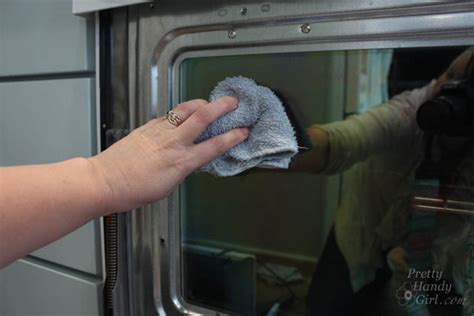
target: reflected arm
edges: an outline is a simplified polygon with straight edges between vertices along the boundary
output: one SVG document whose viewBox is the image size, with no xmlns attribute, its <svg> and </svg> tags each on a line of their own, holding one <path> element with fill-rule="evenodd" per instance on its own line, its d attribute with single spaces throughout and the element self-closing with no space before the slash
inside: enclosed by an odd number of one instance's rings
<svg viewBox="0 0 474 316">
<path fill-rule="evenodd" d="M 325 168 L 329 154 L 329 144 L 328 133 L 324 130 L 316 126 L 312 126 L 306 130 L 310 138 L 313 148 L 309 151 L 296 155 L 291 163 L 290 170 L 296 172 L 319 172 Z"/>
<path fill-rule="evenodd" d="M 315 172 L 329 174 L 341 172 L 347 169 L 357 162 L 365 160 L 370 156 L 391 150 L 415 148 L 419 145 L 416 141 L 421 132 L 416 123 L 416 113 L 419 106 L 430 98 L 435 81 L 422 88 L 405 92 L 395 97 L 386 103 L 375 107 L 369 111 L 362 114 L 352 116 L 342 121 L 310 127 L 307 131 L 310 136 L 314 148 L 309 152 L 296 156 L 290 170 L 296 171 Z"/>
</svg>

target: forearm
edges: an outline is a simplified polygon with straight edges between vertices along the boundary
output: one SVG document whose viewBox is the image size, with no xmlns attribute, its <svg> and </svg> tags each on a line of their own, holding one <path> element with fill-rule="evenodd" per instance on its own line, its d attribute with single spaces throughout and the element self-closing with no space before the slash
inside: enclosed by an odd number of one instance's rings
<svg viewBox="0 0 474 316">
<path fill-rule="evenodd" d="M 352 116 L 343 121 L 326 124 L 319 127 L 327 132 L 330 146 L 330 150 L 326 166 L 322 172 L 326 174 L 338 173 L 346 170 L 356 163 L 375 155 L 394 151 L 400 153 L 413 153 L 419 150 L 422 134 L 416 122 L 416 115 L 418 107 L 432 96 L 434 81 L 425 87 L 405 92 L 396 96 L 384 104 L 379 105 L 364 113 Z"/>
<path fill-rule="evenodd" d="M 77 158 L 58 163 L 26 166 L 0 168 L 0 267 L 4 266 L 17 258 L 21 257 L 42 246 L 57 239 L 78 228 L 94 218 L 106 214 L 106 207 L 108 195 L 107 186 L 101 183 L 101 178 L 87 159 Z"/>
<path fill-rule="evenodd" d="M 231 130 L 198 144 L 194 143 L 200 134 L 217 118 L 237 108 L 238 100 L 232 97 L 223 97 L 211 103 L 201 100 L 193 100 L 179 104 L 175 110 L 185 123 L 177 126 L 164 118 L 154 119 L 134 130 L 131 134 L 117 142 L 103 152 L 89 159 L 79 158 L 52 164 L 0 168 L 0 268 L 12 261 L 69 233 L 96 217 L 132 209 L 165 198 L 188 174 L 219 156 L 248 137 L 248 129 L 243 128 Z"/>
<path fill-rule="evenodd" d="M 313 144 L 313 150 L 296 156 L 291 171 L 315 172 L 330 174 L 344 171 L 357 162 L 364 160 L 372 155 L 393 149 L 403 149 L 414 144 L 414 140 L 419 130 L 416 124 L 416 112 L 419 105 L 430 97 L 433 83 L 423 88 L 403 93 L 393 98 L 386 104 L 380 105 L 365 113 L 353 116 L 345 120 L 327 124 L 313 126 L 307 130 Z"/>
</svg>

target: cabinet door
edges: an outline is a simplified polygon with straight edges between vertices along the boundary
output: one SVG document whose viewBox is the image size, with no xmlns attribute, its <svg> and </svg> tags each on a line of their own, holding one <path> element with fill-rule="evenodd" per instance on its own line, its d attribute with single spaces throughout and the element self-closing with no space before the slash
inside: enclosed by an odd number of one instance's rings
<svg viewBox="0 0 474 316">
<path fill-rule="evenodd" d="M 39 1 L 23 0 L 1 0 L 0 5 L 0 76 L 16 75 L 93 70 L 94 66 L 94 37 L 93 22 L 91 18 L 86 19 L 72 15 L 72 0 L 43 0 Z"/>
<path fill-rule="evenodd" d="M 0 83 L 0 161 L 0 165 L 15 165 L 52 162 L 79 156 L 87 157 L 95 153 L 96 144 L 95 121 L 95 110 L 92 104 L 94 79 L 69 79 L 65 80 L 37 81 L 5 83 Z M 100 236 L 99 221 L 91 222 L 60 240 L 33 253 L 35 256 L 79 270 L 97 275 L 101 274 L 100 255 Z"/>
<path fill-rule="evenodd" d="M 0 272 L 0 303 L 2 310 L 2 316 L 19 316 L 32 315 L 39 316 L 43 315 L 54 316 L 90 316 L 101 315 L 101 302 L 96 298 L 101 297 L 102 281 L 97 277 L 92 277 L 84 273 L 68 273 L 66 269 L 60 270 L 29 259 L 22 259 L 12 264 Z"/>
</svg>

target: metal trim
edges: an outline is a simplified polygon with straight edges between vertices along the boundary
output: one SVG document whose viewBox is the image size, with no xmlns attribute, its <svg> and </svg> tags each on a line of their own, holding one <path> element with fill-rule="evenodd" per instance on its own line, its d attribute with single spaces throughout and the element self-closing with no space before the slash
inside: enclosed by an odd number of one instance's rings
<svg viewBox="0 0 474 316">
<path fill-rule="evenodd" d="M 282 26 L 280 31 L 277 26 L 271 26 L 272 30 L 279 34 L 292 34 L 288 37 L 280 36 L 272 38 L 253 35 L 262 33 L 256 28 L 248 28 L 241 30 L 239 36 L 244 40 L 229 42 L 226 30 L 221 30 L 198 33 L 187 33 L 180 35 L 161 49 L 157 61 L 156 69 L 166 69 L 166 65 L 170 65 L 168 73 L 169 92 L 168 101 L 169 108 L 179 102 L 179 71 L 181 63 L 186 59 L 192 57 L 238 55 L 259 53 L 261 47 L 265 47 L 265 53 L 299 52 L 332 50 L 337 42 L 337 49 L 384 48 L 427 46 L 437 46 L 446 43 L 446 39 L 439 39 L 444 36 L 448 36 L 451 44 L 465 44 L 467 40 L 474 45 L 474 37 L 463 27 L 452 31 L 440 30 L 424 30 L 420 29 L 403 30 L 406 26 L 404 24 L 402 28 L 390 30 L 386 33 L 373 34 L 334 36 L 329 35 L 323 36 L 333 30 L 332 26 L 325 27 L 314 35 L 307 38 L 294 30 L 301 25 L 301 22 Z M 219 312 L 190 304 L 182 298 L 181 257 L 180 206 L 180 196 L 179 192 L 171 197 L 172 203 L 165 212 L 161 212 L 162 220 L 167 217 L 169 222 L 168 230 L 169 249 L 168 263 L 169 271 L 168 276 L 169 280 L 168 284 L 172 303 L 180 313 L 192 315 L 210 315 L 216 313 L 220 315 L 228 315 Z M 153 95 L 160 95 L 164 98 L 153 104 L 165 104 L 163 91 Z M 187 47 L 185 43 L 190 41 L 193 36 L 192 41 L 200 44 Z M 161 115 L 165 107 L 160 108 L 156 107 L 156 114 Z M 157 79 L 154 87 L 161 86 Z M 415 23 L 407 22 L 411 29 Z M 420 22 L 421 17 L 416 17 L 416 23 Z M 158 77 L 163 78 L 158 70 Z M 474 14 L 469 15 L 474 19 Z M 165 59 L 161 62 L 162 55 Z M 420 25 L 426 25 L 422 21 Z M 429 20 L 430 16 L 425 16 Z M 164 263 L 162 258 L 160 263 Z M 157 266 L 158 262 L 153 265 Z"/>
<path fill-rule="evenodd" d="M 111 9 L 125 6 L 129 6 L 137 4 L 146 3 L 150 3 L 154 0 L 73 0 L 72 7 L 72 14 L 79 15 L 96 12 L 103 10 Z"/>
<path fill-rule="evenodd" d="M 141 124 L 158 115 L 163 115 L 177 100 L 179 93 L 179 68 L 183 60 L 193 57 L 286 52 L 381 48 L 462 45 L 474 42 L 474 5 L 470 3 L 424 3 L 404 8 L 377 9 L 343 12 L 296 15 L 266 16 L 244 20 L 233 16 L 228 19 L 216 20 L 217 7 L 194 14 L 195 20 L 169 24 L 165 23 L 171 16 L 142 9 L 137 12 L 139 30 L 137 44 L 138 48 L 137 59 L 148 63 L 136 63 L 137 85 L 130 89 L 137 89 L 137 124 Z M 180 275 L 181 271 L 180 246 L 180 196 L 179 189 L 167 199 L 142 208 L 132 214 L 134 242 L 129 250 L 137 266 L 146 266 L 145 270 L 135 271 L 138 281 L 133 284 L 145 287 L 137 291 L 137 295 L 152 291 L 155 303 L 154 312 L 160 315 L 225 315 L 219 312 L 187 304 L 180 294 L 181 290 Z M 133 307 L 134 313 L 140 314 L 151 309 L 143 305 Z M 312 26 L 310 32 L 301 33 L 301 25 L 306 23 Z M 196 20 L 216 22 L 206 25 L 195 24 Z M 228 35 L 231 29 L 237 33 L 232 39 Z M 146 280 L 152 278 L 152 289 Z M 141 297 L 135 302 L 142 302 L 147 299 Z M 156 45 L 150 39 L 160 39 Z M 158 26 L 154 21 L 161 20 Z"/>
</svg>

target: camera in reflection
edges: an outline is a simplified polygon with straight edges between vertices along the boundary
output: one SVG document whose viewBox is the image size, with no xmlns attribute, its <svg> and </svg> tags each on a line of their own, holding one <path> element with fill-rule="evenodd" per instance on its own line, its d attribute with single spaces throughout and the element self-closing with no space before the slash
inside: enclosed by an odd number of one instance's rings
<svg viewBox="0 0 474 316">
<path fill-rule="evenodd" d="M 442 134 L 453 137 L 474 137 L 474 79 L 460 81 L 453 81 L 446 83 L 436 97 L 422 104 L 418 110 L 417 115 L 417 122 L 419 126 L 423 131 L 438 134 Z"/>
</svg>

